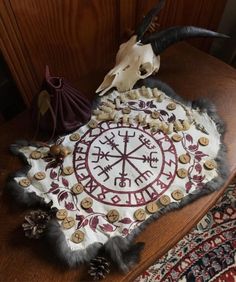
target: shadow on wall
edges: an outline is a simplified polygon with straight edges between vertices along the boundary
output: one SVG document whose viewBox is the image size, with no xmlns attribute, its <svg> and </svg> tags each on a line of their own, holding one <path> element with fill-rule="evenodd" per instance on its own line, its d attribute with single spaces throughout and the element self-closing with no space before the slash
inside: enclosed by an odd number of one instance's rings
<svg viewBox="0 0 236 282">
<path fill-rule="evenodd" d="M 218 29 L 218 32 L 224 33 L 232 37 L 228 40 L 222 40 L 216 39 L 213 43 L 210 52 L 212 55 L 222 60 L 236 68 L 236 1 L 234 0 L 228 0 Z"/>
<path fill-rule="evenodd" d="M 19 91 L 18 90 L 13 79 L 12 78 L 9 70 L 6 63 L 3 58 L 2 54 L 0 52 L 0 124 L 1 124 L 9 120 L 21 112 L 25 109 L 25 106 Z"/>
</svg>

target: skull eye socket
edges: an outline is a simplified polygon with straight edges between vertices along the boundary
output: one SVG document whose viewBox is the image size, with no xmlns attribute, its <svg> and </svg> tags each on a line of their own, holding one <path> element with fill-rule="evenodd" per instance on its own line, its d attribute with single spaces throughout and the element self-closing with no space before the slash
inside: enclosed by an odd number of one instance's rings
<svg viewBox="0 0 236 282">
<path fill-rule="evenodd" d="M 140 65 L 139 70 L 140 76 L 144 76 L 149 75 L 152 71 L 152 66 L 150 62 L 146 62 L 146 63 Z"/>
<path fill-rule="evenodd" d="M 143 65 L 140 65 L 139 70 L 141 76 L 145 75 L 147 72 L 145 68 L 144 69 Z"/>
</svg>

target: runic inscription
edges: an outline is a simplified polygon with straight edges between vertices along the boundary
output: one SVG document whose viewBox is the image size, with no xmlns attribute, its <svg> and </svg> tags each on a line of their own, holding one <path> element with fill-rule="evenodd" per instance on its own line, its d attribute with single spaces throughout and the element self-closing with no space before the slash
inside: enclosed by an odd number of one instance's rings
<svg viewBox="0 0 236 282">
<path fill-rule="evenodd" d="M 82 182 L 85 190 L 89 195 L 98 201 L 111 205 L 120 206 L 140 206 L 154 200 L 159 196 L 166 191 L 174 179 L 177 165 L 177 160 L 175 148 L 170 138 L 161 132 L 151 134 L 150 130 L 137 126 L 126 125 L 103 122 L 95 129 L 90 129 L 84 134 L 76 145 L 74 152 L 74 168 L 77 179 Z"/>
</svg>

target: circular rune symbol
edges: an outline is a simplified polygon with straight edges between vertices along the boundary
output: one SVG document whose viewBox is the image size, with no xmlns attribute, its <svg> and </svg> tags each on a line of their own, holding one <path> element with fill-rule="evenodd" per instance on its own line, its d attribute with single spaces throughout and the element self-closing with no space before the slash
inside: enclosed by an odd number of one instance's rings
<svg viewBox="0 0 236 282">
<path fill-rule="evenodd" d="M 175 148 L 172 141 L 168 136 L 161 132 L 151 133 L 149 129 L 145 129 L 140 125 L 132 125 L 116 124 L 109 122 L 101 122 L 95 129 L 90 129 L 84 134 L 76 145 L 74 152 L 74 168 L 77 179 L 83 184 L 85 192 L 98 201 L 107 204 L 117 206 L 141 206 L 155 200 L 166 191 L 174 179 L 177 167 L 177 156 Z"/>
</svg>

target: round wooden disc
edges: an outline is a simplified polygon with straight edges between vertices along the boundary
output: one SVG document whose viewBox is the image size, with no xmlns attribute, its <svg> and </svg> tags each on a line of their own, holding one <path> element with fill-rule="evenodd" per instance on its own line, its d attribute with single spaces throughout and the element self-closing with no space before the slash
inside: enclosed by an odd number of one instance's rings
<svg viewBox="0 0 236 282">
<path fill-rule="evenodd" d="M 66 218 L 68 214 L 67 210 L 65 209 L 61 209 L 57 211 L 56 216 L 57 219 L 62 220 Z"/>
<path fill-rule="evenodd" d="M 186 164 L 190 162 L 191 157 L 187 154 L 183 154 L 179 156 L 179 160 L 182 164 Z"/>
<path fill-rule="evenodd" d="M 96 120 L 92 119 L 91 119 L 88 124 L 89 127 L 92 128 L 96 128 L 98 124 L 98 122 Z"/>
<path fill-rule="evenodd" d="M 74 133 L 70 135 L 70 140 L 73 141 L 77 141 L 81 139 L 79 138 L 81 138 L 79 133 Z"/>
<path fill-rule="evenodd" d="M 92 198 L 88 197 L 85 197 L 81 202 L 81 204 L 82 208 L 87 209 L 91 207 L 92 207 L 93 203 L 93 202 Z"/>
<path fill-rule="evenodd" d="M 122 109 L 123 114 L 129 114 L 131 111 L 132 110 L 128 107 L 126 107 Z"/>
<path fill-rule="evenodd" d="M 46 178 L 46 174 L 43 172 L 37 172 L 36 174 L 35 172 L 34 178 L 37 180 L 42 180 Z"/>
<path fill-rule="evenodd" d="M 213 160 L 206 160 L 204 164 L 204 167 L 208 170 L 212 170 L 216 168 L 217 166 L 216 162 Z"/>
<path fill-rule="evenodd" d="M 145 220 L 146 216 L 145 210 L 141 208 L 139 209 L 134 212 L 134 217 L 137 219 L 135 220 L 141 221 Z"/>
<path fill-rule="evenodd" d="M 75 221 L 73 217 L 67 217 L 63 220 L 62 225 L 64 229 L 68 229 L 72 228 L 75 224 Z"/>
<path fill-rule="evenodd" d="M 154 119 L 158 119 L 160 117 L 160 113 L 158 111 L 154 111 L 151 113 L 151 117 Z"/>
<path fill-rule="evenodd" d="M 106 216 L 109 222 L 112 223 L 113 223 L 119 220 L 119 212 L 117 210 L 113 209 L 114 210 L 110 210 L 107 214 Z"/>
<path fill-rule="evenodd" d="M 82 184 L 81 183 L 77 183 L 72 186 L 71 191 L 74 192 L 72 193 L 76 195 L 81 194 L 84 190 L 84 188 Z"/>
<path fill-rule="evenodd" d="M 178 134 L 175 134 L 172 136 L 172 140 L 176 142 L 178 142 L 182 140 L 184 138 L 182 136 Z"/>
<path fill-rule="evenodd" d="M 157 202 L 151 202 L 146 205 L 146 209 L 148 212 L 152 214 L 157 212 L 159 208 L 157 204 L 155 203 Z"/>
<path fill-rule="evenodd" d="M 177 170 L 177 173 L 178 177 L 183 178 L 187 177 L 188 173 L 186 169 L 182 168 L 181 168 Z"/>
<path fill-rule="evenodd" d="M 71 239 L 71 241 L 77 244 L 83 241 L 85 236 L 85 235 L 82 231 L 78 230 L 77 230 L 72 234 Z"/>
<path fill-rule="evenodd" d="M 181 200 L 184 196 L 184 193 L 181 191 L 183 190 L 177 189 L 175 190 L 171 193 L 171 195 L 173 199 L 179 201 L 177 200 Z"/>
<path fill-rule="evenodd" d="M 169 205 L 171 201 L 170 197 L 168 195 L 164 195 L 162 196 L 161 196 L 159 200 L 162 205 L 165 206 Z"/>
<path fill-rule="evenodd" d="M 168 104 L 167 107 L 168 110 L 175 110 L 176 108 L 176 104 L 173 102 L 172 102 Z"/>
<path fill-rule="evenodd" d="M 206 137 L 201 137 L 200 139 L 199 137 L 199 141 L 198 139 L 199 144 L 203 146 L 207 146 L 209 143 L 209 139 Z"/>
<path fill-rule="evenodd" d="M 31 183 L 29 179 L 27 178 L 23 178 L 25 179 L 21 179 L 19 182 L 19 184 L 21 187 L 28 188 L 26 187 L 30 186 Z"/>
<path fill-rule="evenodd" d="M 66 175 L 71 175 L 74 171 L 73 167 L 69 166 L 65 167 L 63 169 L 63 174 Z"/>
<path fill-rule="evenodd" d="M 30 156 L 31 158 L 36 160 L 41 158 L 42 157 L 42 153 L 40 151 L 34 150 L 36 151 L 31 152 Z"/>
</svg>

